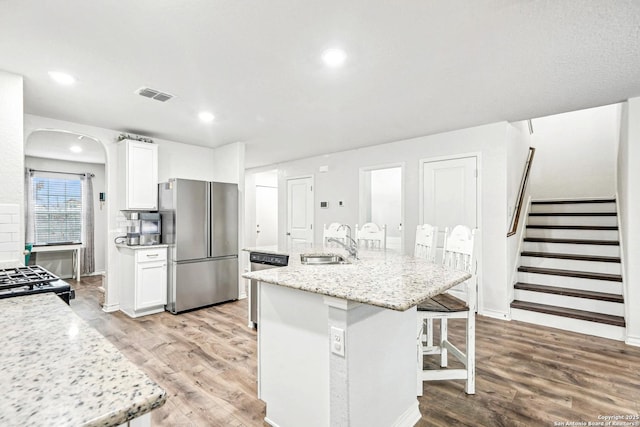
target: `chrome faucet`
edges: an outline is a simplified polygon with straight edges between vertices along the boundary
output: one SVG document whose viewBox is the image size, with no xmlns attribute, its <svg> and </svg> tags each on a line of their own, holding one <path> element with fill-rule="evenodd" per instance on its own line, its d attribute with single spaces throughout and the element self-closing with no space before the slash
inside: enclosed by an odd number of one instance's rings
<svg viewBox="0 0 640 427">
<path fill-rule="evenodd" d="M 351 236 L 351 229 L 349 225 L 345 224 L 341 224 L 337 230 L 343 229 L 343 227 L 347 229 L 347 233 L 346 236 L 347 242 L 346 244 L 340 240 L 336 238 L 330 238 L 326 240 L 329 242 L 334 242 L 340 245 L 347 250 L 347 251 L 354 259 L 358 259 L 358 244 Z"/>
</svg>

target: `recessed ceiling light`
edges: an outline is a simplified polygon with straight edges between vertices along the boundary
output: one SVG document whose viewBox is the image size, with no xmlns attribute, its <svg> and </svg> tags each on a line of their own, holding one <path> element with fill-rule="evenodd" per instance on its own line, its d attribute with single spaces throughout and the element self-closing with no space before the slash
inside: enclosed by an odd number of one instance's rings
<svg viewBox="0 0 640 427">
<path fill-rule="evenodd" d="M 345 62 L 347 58 L 347 54 L 344 50 L 337 48 L 332 48 L 325 50 L 322 54 L 322 59 L 326 66 L 333 68 L 341 67 Z"/>
<path fill-rule="evenodd" d="M 201 121 L 206 122 L 212 122 L 215 118 L 215 117 L 212 113 L 205 111 L 201 112 L 200 112 L 198 116 Z"/>
<path fill-rule="evenodd" d="M 75 83 L 76 81 L 75 77 L 72 76 L 66 73 L 53 71 L 51 71 L 47 74 L 57 83 L 63 85 L 71 85 Z"/>
<path fill-rule="evenodd" d="M 82 148 L 79 146 L 72 146 L 68 149 L 71 149 L 69 150 L 75 153 L 79 153 L 82 152 Z"/>
</svg>

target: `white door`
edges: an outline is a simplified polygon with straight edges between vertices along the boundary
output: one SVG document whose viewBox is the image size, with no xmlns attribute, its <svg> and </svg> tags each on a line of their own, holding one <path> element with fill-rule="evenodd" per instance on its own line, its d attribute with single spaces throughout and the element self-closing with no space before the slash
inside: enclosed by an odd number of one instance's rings
<svg viewBox="0 0 640 427">
<path fill-rule="evenodd" d="M 255 190 L 256 198 L 256 246 L 264 246 L 277 245 L 277 226 L 278 204 L 278 192 L 276 187 L 262 186 L 256 186 Z"/>
<path fill-rule="evenodd" d="M 314 241 L 313 234 L 313 224 L 314 214 L 313 209 L 314 205 L 313 188 L 313 177 L 301 177 L 287 180 L 287 205 L 288 209 L 287 220 L 287 234 L 289 247 L 303 247 L 312 246 Z"/>
<path fill-rule="evenodd" d="M 445 227 L 451 229 L 456 225 L 465 225 L 471 228 L 477 228 L 477 158 L 473 156 L 448 160 L 430 161 L 426 160 L 422 162 L 423 178 L 423 191 L 422 198 L 423 202 L 421 223 L 426 223 L 439 227 L 438 247 L 442 247 Z"/>
</svg>

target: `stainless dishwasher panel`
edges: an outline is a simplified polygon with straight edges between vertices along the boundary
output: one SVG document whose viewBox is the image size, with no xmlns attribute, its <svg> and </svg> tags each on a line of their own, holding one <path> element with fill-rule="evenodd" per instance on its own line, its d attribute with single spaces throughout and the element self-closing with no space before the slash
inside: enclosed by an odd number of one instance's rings
<svg viewBox="0 0 640 427">
<path fill-rule="evenodd" d="M 251 272 L 256 271 L 287 266 L 289 256 L 280 254 L 269 254 L 254 252 L 250 252 L 250 262 Z M 249 310 L 249 326 L 253 327 L 257 327 L 258 288 L 257 290 L 258 281 L 253 278 L 250 282 L 250 286 L 248 298 Z"/>
</svg>

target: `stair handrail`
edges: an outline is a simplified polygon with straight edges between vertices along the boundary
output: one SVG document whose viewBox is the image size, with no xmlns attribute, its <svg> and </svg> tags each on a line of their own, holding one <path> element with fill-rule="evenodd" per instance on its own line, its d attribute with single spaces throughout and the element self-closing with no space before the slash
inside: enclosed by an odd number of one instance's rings
<svg viewBox="0 0 640 427">
<path fill-rule="evenodd" d="M 521 212 L 524 200 L 525 193 L 531 168 L 532 161 L 535 153 L 535 147 L 529 147 L 529 151 L 527 159 L 525 163 L 523 174 L 520 185 L 517 204 L 512 221 L 511 227 L 506 236 L 509 237 L 516 234 L 518 227 Z"/>
</svg>

